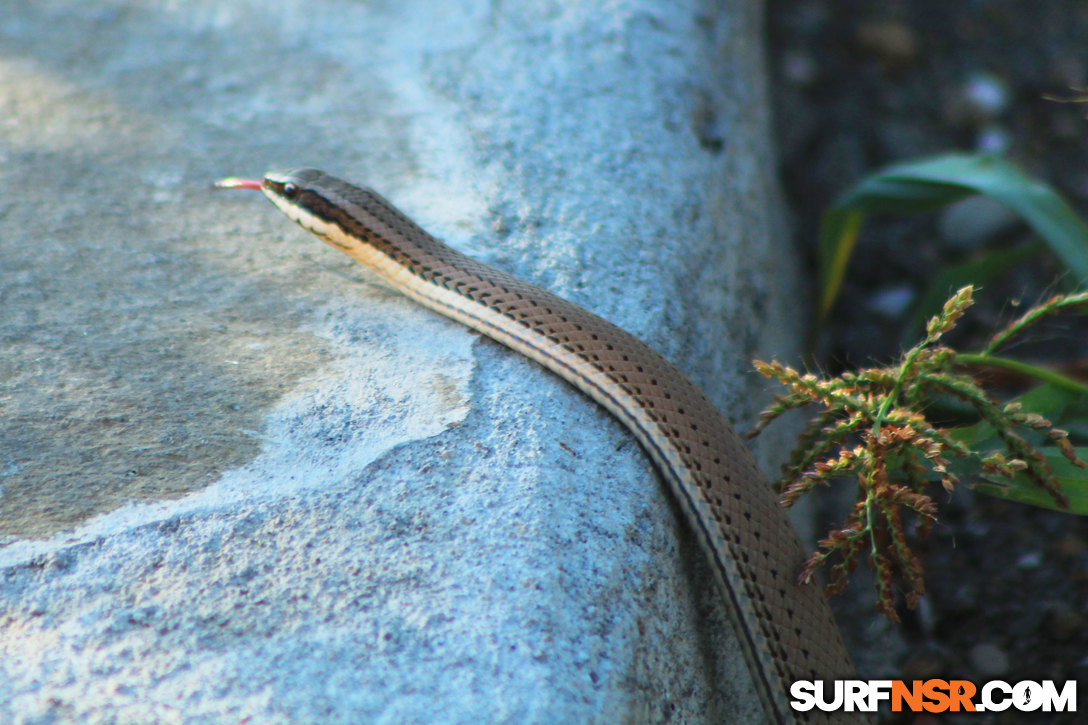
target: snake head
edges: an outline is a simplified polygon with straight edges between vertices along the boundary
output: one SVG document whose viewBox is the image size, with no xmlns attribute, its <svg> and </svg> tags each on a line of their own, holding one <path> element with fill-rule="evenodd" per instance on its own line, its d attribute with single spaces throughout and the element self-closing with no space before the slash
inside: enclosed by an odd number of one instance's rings
<svg viewBox="0 0 1088 725">
<path fill-rule="evenodd" d="M 219 180 L 214 183 L 215 188 L 237 188 L 263 191 L 273 202 L 282 207 L 281 202 L 296 203 L 303 190 L 307 189 L 313 183 L 325 178 L 331 178 L 319 170 L 311 168 L 298 168 L 285 171 L 276 171 L 268 172 L 263 180 L 230 177 Z"/>
<path fill-rule="evenodd" d="M 353 185 L 317 169 L 304 167 L 283 171 L 268 172 L 261 181 L 231 177 L 215 182 L 218 188 L 242 188 L 262 191 L 286 216 L 331 245 L 350 254 L 366 254 L 393 232 L 410 232 L 410 236 L 427 234 L 373 190 Z"/>
<path fill-rule="evenodd" d="M 353 195 L 368 193 L 317 169 L 303 167 L 282 171 L 267 172 L 263 180 L 230 177 L 215 182 L 216 188 L 238 188 L 262 191 L 281 211 L 304 228 L 337 247 L 345 250 L 353 246 L 354 238 L 350 243 L 338 240 L 347 235 L 343 228 L 346 224 Z"/>
</svg>

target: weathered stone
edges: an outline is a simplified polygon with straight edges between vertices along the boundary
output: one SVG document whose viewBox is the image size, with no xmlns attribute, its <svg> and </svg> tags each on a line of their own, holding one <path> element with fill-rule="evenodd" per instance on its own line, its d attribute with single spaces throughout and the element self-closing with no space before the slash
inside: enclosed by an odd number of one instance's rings
<svg viewBox="0 0 1088 725">
<path fill-rule="evenodd" d="M 0 572 L 0 720 L 20 722 L 524 722 L 759 721 L 758 707 L 700 554 L 641 449 L 605 412 L 535 365 L 378 287 L 353 262 L 304 235 L 257 195 L 211 191 L 212 179 L 312 164 L 375 187 L 449 243 L 588 306 L 648 340 L 695 377 L 736 418 L 750 421 L 762 383 L 742 377 L 752 355 L 789 354 L 798 315 L 791 257 L 777 220 L 756 11 L 750 3 L 644 0 L 559 2 L 165 2 L 47 0 L 12 4 L 0 16 L 0 151 L 6 192 L 0 202 Z"/>
</svg>

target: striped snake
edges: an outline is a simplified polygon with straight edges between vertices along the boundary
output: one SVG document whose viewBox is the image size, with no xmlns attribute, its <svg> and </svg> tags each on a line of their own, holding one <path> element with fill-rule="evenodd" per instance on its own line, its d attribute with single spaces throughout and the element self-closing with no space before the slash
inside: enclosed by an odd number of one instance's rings
<svg viewBox="0 0 1088 725">
<path fill-rule="evenodd" d="M 609 410 L 635 435 L 668 482 L 709 561 L 733 622 L 768 721 L 777 723 L 831 721 L 844 716 L 795 712 L 790 706 L 789 687 L 795 681 L 854 677 L 852 665 L 827 603 L 816 585 L 800 585 L 796 579 L 805 552 L 751 455 L 726 420 L 698 388 L 666 360 L 635 337 L 603 319 L 551 293 L 463 255 L 434 238 L 373 190 L 349 184 L 313 168 L 270 173 L 262 181 L 230 178 L 216 183 L 221 187 L 260 190 L 293 221 L 366 266 L 395 289 L 423 305 L 464 324 L 533 359 L 565 379 Z"/>
</svg>

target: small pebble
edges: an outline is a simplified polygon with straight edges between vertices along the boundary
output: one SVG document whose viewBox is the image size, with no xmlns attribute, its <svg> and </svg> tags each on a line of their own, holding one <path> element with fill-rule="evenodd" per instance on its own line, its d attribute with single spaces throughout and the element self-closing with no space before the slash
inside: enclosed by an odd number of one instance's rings
<svg viewBox="0 0 1088 725">
<path fill-rule="evenodd" d="M 953 124 L 961 126 L 982 126 L 992 122 L 1009 108 L 1011 95 L 1005 80 L 989 73 L 976 73 L 967 77 L 956 90 L 946 105 L 946 115 Z"/>
<path fill-rule="evenodd" d="M 919 599 L 915 612 L 921 629 L 928 636 L 932 636 L 936 625 L 936 617 L 932 606 L 927 597 L 924 596 Z"/>
<path fill-rule="evenodd" d="M 997 125 L 989 125 L 980 130 L 977 135 L 975 142 L 975 147 L 978 152 L 998 155 L 1005 154 L 1012 146 L 1012 136 L 1004 127 Z"/>
<path fill-rule="evenodd" d="M 873 311 L 885 317 L 892 319 L 901 319 L 904 313 L 915 299 L 915 293 L 911 285 L 903 284 L 877 291 L 874 295 L 870 296 L 868 306 Z"/>
<path fill-rule="evenodd" d="M 1017 568 L 1024 570 L 1034 570 L 1040 567 L 1042 560 L 1042 555 L 1038 552 L 1030 552 L 1023 555 L 1017 559 L 1016 564 Z"/>
<path fill-rule="evenodd" d="M 969 113 L 981 120 L 990 120 L 1000 115 L 1009 107 L 1010 95 L 1007 85 L 1004 80 L 994 75 L 983 73 L 978 73 L 969 77 L 964 85 L 962 92 L 962 99 Z"/>
<path fill-rule="evenodd" d="M 928 679 L 941 676 L 949 667 L 949 660 L 948 653 L 932 647 L 928 647 L 912 655 L 903 666 L 900 673 L 904 679 L 910 680 L 919 679 Z"/>
<path fill-rule="evenodd" d="M 788 82 L 800 87 L 810 86 L 816 79 L 818 74 L 817 62 L 810 54 L 796 50 L 792 50 L 785 53 L 781 61 L 781 72 L 784 79 Z"/>
<path fill-rule="evenodd" d="M 947 247 L 964 252 L 977 250 L 1009 230 L 1017 223 L 1017 216 L 991 197 L 976 195 L 955 203 L 942 211 L 938 220 L 938 230 Z"/>
<path fill-rule="evenodd" d="M 902 69 L 910 66 L 918 59 L 918 45 L 915 33 L 907 24 L 893 20 L 876 20 L 863 22 L 858 25 L 855 37 L 860 48 L 876 57 L 889 69 Z"/>
<path fill-rule="evenodd" d="M 1084 631 L 1088 624 L 1084 615 L 1065 603 L 1059 603 L 1053 607 L 1046 617 L 1046 628 L 1049 635 L 1054 641 L 1064 641 Z"/>
<path fill-rule="evenodd" d="M 1076 534 L 1069 534 L 1062 539 L 1058 544 L 1056 548 L 1058 553 L 1064 557 L 1077 557 L 1083 554 L 1088 548 L 1088 542 Z"/>
<path fill-rule="evenodd" d="M 1002 649 L 991 643 L 980 643 L 971 648 L 968 656 L 973 667 L 980 675 L 990 677 L 1001 676 L 1009 670 L 1009 659 Z"/>
<path fill-rule="evenodd" d="M 969 614 L 977 612 L 980 609 L 978 589 L 973 583 L 965 582 L 958 586 L 945 606 L 946 611 L 958 613 Z"/>
</svg>

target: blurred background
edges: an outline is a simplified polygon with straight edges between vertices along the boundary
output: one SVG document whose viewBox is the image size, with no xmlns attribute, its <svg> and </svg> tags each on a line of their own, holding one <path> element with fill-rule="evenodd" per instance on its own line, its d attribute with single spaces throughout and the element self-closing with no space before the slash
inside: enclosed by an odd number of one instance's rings
<svg viewBox="0 0 1088 725">
<path fill-rule="evenodd" d="M 773 0 L 767 6 L 767 42 L 781 176 L 792 213 L 794 240 L 816 275 L 820 214 L 854 183 L 885 166 L 955 151 L 1003 154 L 1028 175 L 1052 185 L 1080 215 L 1088 209 L 1088 107 L 1057 99 L 1074 99 L 1088 82 L 1088 3 L 1073 0 L 1043 3 L 1020 0 L 903 0 L 879 3 L 856 0 Z M 941 510 L 935 532 L 917 548 L 927 575 L 927 595 L 916 611 L 899 610 L 905 624 L 897 636 L 881 640 L 885 627 L 866 605 L 839 603 L 852 636 L 866 642 L 860 649 L 888 659 L 903 678 L 960 677 L 975 680 L 1088 679 L 1088 525 L 1084 518 L 996 500 L 959 485 L 954 494 L 934 494 Z M 844 276 L 841 294 L 819 336 L 817 361 L 826 371 L 892 362 L 909 343 L 911 319 L 935 278 L 951 268 L 999 269 L 986 279 L 954 342 L 969 347 L 1069 281 L 1064 266 L 1015 215 L 986 197 L 976 197 L 929 214 L 870 216 Z M 1064 315 L 1017 349 L 1017 353 L 1055 365 L 1075 377 L 1084 377 L 1085 325 Z M 840 508 L 827 514 L 828 523 L 842 517 Z M 1051 720 L 1019 714 L 1024 722 Z"/>
</svg>

